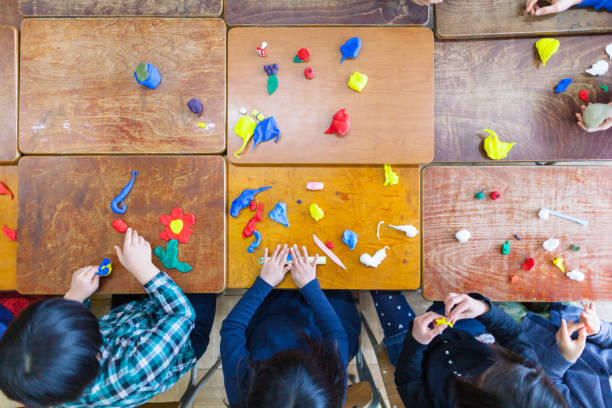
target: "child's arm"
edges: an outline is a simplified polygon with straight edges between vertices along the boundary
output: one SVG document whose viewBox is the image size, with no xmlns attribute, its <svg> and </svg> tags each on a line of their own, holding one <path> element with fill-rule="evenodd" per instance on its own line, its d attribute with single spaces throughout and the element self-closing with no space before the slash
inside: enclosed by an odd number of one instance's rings
<svg viewBox="0 0 612 408">
<path fill-rule="evenodd" d="M 321 332 L 324 340 L 330 344 L 336 345 L 342 361 L 344 365 L 348 365 L 348 336 L 337 315 L 322 290 L 316 277 L 316 263 L 319 255 L 316 255 L 312 263 L 307 262 L 309 258 L 306 248 L 303 247 L 303 258 L 299 251 L 296 244 L 290 250 L 293 260 L 292 277 L 296 285 L 300 289 L 300 293 L 304 296 L 313 312 L 315 321 Z"/>
<path fill-rule="evenodd" d="M 577 7 L 592 7 L 596 10 L 598 10 L 603 9 L 608 11 L 612 11 L 612 0 L 583 0 L 577 4 Z"/>
<path fill-rule="evenodd" d="M 65 299 L 79 302 L 83 302 L 93 294 L 98 289 L 100 276 L 96 274 L 97 270 L 97 266 L 87 266 L 75 271 L 72 277 L 70 288 L 64 296 Z"/>
<path fill-rule="evenodd" d="M 425 407 L 433 405 L 423 380 L 423 355 L 429 343 L 438 335 L 448 327 L 445 325 L 436 325 L 435 320 L 444 317 L 434 312 L 428 312 L 413 319 L 411 332 L 405 336 L 403 347 L 395 371 L 395 382 L 402 400 L 406 408 L 415 407 Z"/>
<path fill-rule="evenodd" d="M 282 250 L 278 244 L 271 257 L 268 257 L 268 248 L 265 249 L 264 260 L 260 275 L 251 287 L 240 300 L 222 323 L 221 333 L 221 354 L 223 371 L 228 402 L 232 405 L 237 404 L 236 398 L 247 390 L 240 389 L 242 382 L 248 372 L 249 357 L 250 355 L 246 345 L 246 330 L 254 314 L 265 298 L 275 286 L 279 284 L 290 267 L 285 265 L 288 253 L 286 244 Z"/>
</svg>

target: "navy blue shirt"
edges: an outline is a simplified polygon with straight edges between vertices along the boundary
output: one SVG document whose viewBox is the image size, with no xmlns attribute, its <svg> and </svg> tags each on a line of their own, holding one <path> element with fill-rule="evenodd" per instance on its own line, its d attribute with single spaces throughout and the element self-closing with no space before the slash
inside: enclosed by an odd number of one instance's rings
<svg viewBox="0 0 612 408">
<path fill-rule="evenodd" d="M 592 7 L 596 10 L 604 9 L 608 11 L 612 11 L 612 0 L 582 0 L 582 1 L 579 5 L 578 3 L 578 7 Z"/>
<path fill-rule="evenodd" d="M 275 303 L 264 305 L 265 310 L 257 310 L 274 288 L 259 277 L 223 322 L 221 330 L 221 355 L 226 392 L 229 404 L 233 405 L 241 402 L 249 383 L 249 362 L 266 360 L 279 352 L 287 350 L 299 350 L 308 351 L 303 335 L 335 345 L 339 354 L 343 367 L 347 366 L 349 358 L 349 343 L 347 334 L 340 320 L 320 287 L 319 282 L 315 279 L 299 290 L 299 294 L 294 291 L 283 291 Z"/>
</svg>

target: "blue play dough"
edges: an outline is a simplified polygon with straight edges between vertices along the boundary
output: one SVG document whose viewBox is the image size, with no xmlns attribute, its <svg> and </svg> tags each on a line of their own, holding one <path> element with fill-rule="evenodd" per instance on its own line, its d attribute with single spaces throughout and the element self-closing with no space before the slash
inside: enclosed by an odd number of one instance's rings
<svg viewBox="0 0 612 408">
<path fill-rule="evenodd" d="M 249 253 L 253 253 L 256 248 L 260 246 L 261 240 L 261 232 L 260 234 L 257 230 L 253 231 L 254 240 L 249 246 L 247 249 L 248 254 Z"/>
<path fill-rule="evenodd" d="M 274 116 L 271 116 L 258 123 L 254 131 L 253 140 L 253 151 L 259 143 L 268 141 L 275 138 L 274 142 L 277 143 L 280 136 L 280 131 L 277 126 Z"/>
<path fill-rule="evenodd" d="M 231 202 L 230 215 L 237 218 L 241 210 L 249 206 L 250 202 L 255 196 L 257 194 L 268 189 L 272 188 L 271 186 L 263 187 L 257 189 L 247 189 L 243 190 L 239 196 Z"/>
<path fill-rule="evenodd" d="M 138 175 L 138 170 L 132 171 L 132 175 L 131 179 L 128 183 L 122 190 L 119 195 L 114 198 L 111 202 L 110 206 L 113 212 L 120 214 L 124 214 L 126 211 L 126 206 L 122 203 L 129 193 L 133 185 L 135 180 L 135 176 Z"/>
<path fill-rule="evenodd" d="M 104 257 L 96 273 L 96 275 L 105 276 L 109 275 L 110 271 L 108 267 L 111 263 L 110 259 Z"/>
<path fill-rule="evenodd" d="M 342 241 L 350 248 L 351 252 L 355 247 L 358 240 L 358 235 L 352 231 L 350 230 L 345 230 L 343 234 L 343 236 Z"/>
<path fill-rule="evenodd" d="M 275 207 L 270 211 L 268 215 L 270 219 L 283 225 L 286 227 L 289 227 L 289 223 L 287 217 L 286 203 L 282 202 L 278 202 L 280 203 L 276 203 Z"/>
<path fill-rule="evenodd" d="M 361 39 L 358 37 L 353 37 L 346 41 L 340 48 L 340 52 L 342 53 L 342 57 L 340 63 L 342 63 L 344 59 L 351 58 L 356 58 L 359 54 L 361 47 Z"/>
<path fill-rule="evenodd" d="M 162 77 L 159 71 L 155 66 L 150 64 L 146 62 L 148 71 L 148 77 L 143 81 L 139 81 L 136 72 L 133 73 L 138 83 L 151 89 L 155 89 L 161 82 Z"/>
<path fill-rule="evenodd" d="M 572 78 L 565 78 L 558 83 L 555 90 L 555 93 L 559 93 L 564 92 L 567 88 L 572 82 Z"/>
</svg>

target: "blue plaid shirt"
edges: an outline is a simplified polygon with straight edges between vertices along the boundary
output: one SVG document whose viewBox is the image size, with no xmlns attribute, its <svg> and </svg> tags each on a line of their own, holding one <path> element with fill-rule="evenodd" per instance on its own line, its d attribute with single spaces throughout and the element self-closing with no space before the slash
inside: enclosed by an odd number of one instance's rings
<svg viewBox="0 0 612 408">
<path fill-rule="evenodd" d="M 194 366 L 196 359 L 190 343 L 190 334 L 194 326 L 195 312 L 180 288 L 163 271 L 143 287 L 149 295 L 148 299 L 132 302 L 119 306 L 99 320 L 103 341 L 100 361 L 101 369 L 100 374 L 84 393 L 80 400 L 62 405 L 68 407 L 133 407 L 141 405 L 157 394 L 166 391 Z"/>
</svg>

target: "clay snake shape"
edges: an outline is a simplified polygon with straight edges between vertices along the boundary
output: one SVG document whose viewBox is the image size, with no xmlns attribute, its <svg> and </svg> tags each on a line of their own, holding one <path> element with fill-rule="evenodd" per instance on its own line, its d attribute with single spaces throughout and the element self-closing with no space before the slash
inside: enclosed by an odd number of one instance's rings
<svg viewBox="0 0 612 408">
<path fill-rule="evenodd" d="M 112 211 L 118 214 L 123 214 L 127 211 L 123 201 L 127 196 L 131 190 L 135 180 L 135 176 L 138 175 L 138 170 L 131 171 L 132 177 L 128 183 L 122 190 L 119 195 L 116 196 L 111 202 L 110 206 Z"/>
</svg>

